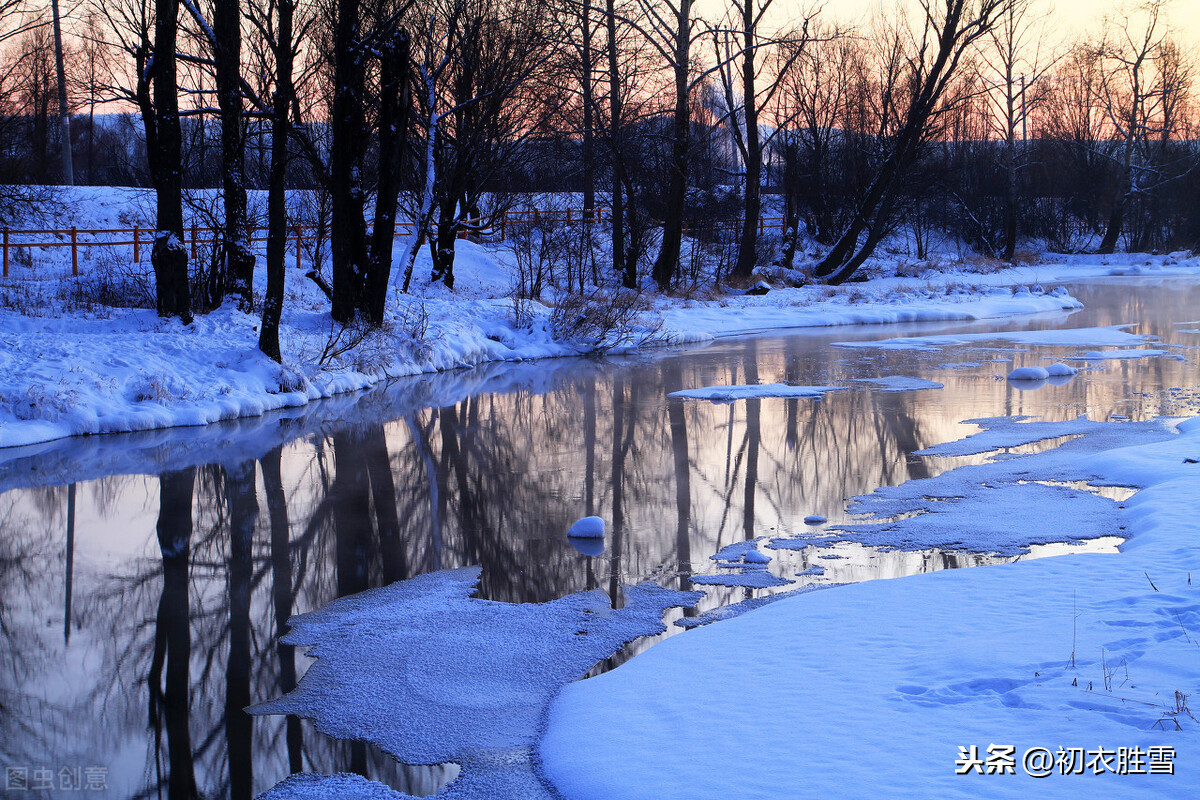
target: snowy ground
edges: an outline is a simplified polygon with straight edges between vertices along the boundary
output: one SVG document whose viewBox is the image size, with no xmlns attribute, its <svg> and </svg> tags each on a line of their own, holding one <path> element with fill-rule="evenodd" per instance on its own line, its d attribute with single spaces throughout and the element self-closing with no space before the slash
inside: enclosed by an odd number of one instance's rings
<svg viewBox="0 0 1200 800">
<path fill-rule="evenodd" d="M 386 327 L 343 353 L 336 352 L 352 335 L 331 325 L 324 296 L 296 270 L 290 268 L 281 340 L 285 364 L 275 365 L 256 350 L 258 320 L 227 305 L 187 326 L 159 318 L 151 310 L 113 308 L 92 302 L 100 290 L 145 279 L 150 264 L 132 262 L 132 250 L 96 248 L 82 251 L 80 278 L 71 278 L 68 248 L 35 249 L 13 254 L 12 275 L 0 287 L 0 447 L 42 442 L 74 434 L 143 430 L 259 415 L 273 409 L 302 406 L 315 399 L 364 388 L 396 376 L 474 366 L 481 363 L 573 355 L 593 350 L 594 342 L 555 339 L 549 306 L 532 301 L 518 325 L 511 295 L 515 280 L 511 254 L 501 246 L 483 246 L 459 242 L 456 293 L 428 283 L 428 254 L 418 257 L 414 292 L 391 298 Z M 1074 257 L 1060 262 L 980 274 L 977 265 L 922 273 L 920 278 L 883 278 L 838 288 L 812 286 L 774 290 L 763 296 L 724 295 L 709 299 L 649 297 L 648 306 L 624 332 L 622 346 L 699 342 L 771 328 L 932 320 L 966 320 L 1076 308 L 1080 304 L 1050 283 L 1071 278 L 1112 274 L 1196 274 L 1200 260 L 1178 256 Z M 147 222 L 148 195 L 141 190 L 66 188 L 54 217 L 38 223 L 62 227 L 111 228 Z M 261 292 L 266 280 L 261 268 L 255 282 Z"/>
<path fill-rule="evenodd" d="M 946 473 L 947 481 L 1009 480 L 1014 487 L 1085 480 L 1140 488 L 1116 512 L 1128 538 L 1118 554 L 1069 556 L 870 582 L 802 594 L 662 643 L 610 673 L 566 687 L 552 706 L 541 752 L 546 774 L 570 800 L 593 798 L 971 797 L 1191 798 L 1200 779 L 1200 725 L 1191 706 L 1200 686 L 1200 527 L 1200 420 L 1189 420 L 1173 430 L 1164 423 L 1079 423 L 1081 437 L 1055 450 Z M 1082 499 L 1025 497 L 1024 512 L 1003 504 L 959 510 L 960 531 L 988 515 L 1016 530 L 1039 514 L 1052 527 L 1075 519 Z M 979 435 L 984 448 L 1028 440 L 1042 423 L 1005 424 Z M 922 495 L 922 487 L 906 484 L 896 489 Z M 1040 433 L 1060 435 L 1062 425 L 1048 425 Z M 946 451 L 967 452 L 970 439 Z"/>
</svg>

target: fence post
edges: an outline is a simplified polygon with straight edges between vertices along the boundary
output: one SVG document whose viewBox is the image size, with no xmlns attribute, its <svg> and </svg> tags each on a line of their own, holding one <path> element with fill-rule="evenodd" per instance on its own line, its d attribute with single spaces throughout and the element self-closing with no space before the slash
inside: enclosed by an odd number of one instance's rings
<svg viewBox="0 0 1200 800">
<path fill-rule="evenodd" d="M 501 216 L 500 224 L 501 241 L 505 241 L 507 239 L 506 234 L 506 228 L 508 212 L 504 212 Z M 5 252 L 7 253 L 7 249 Z"/>
<path fill-rule="evenodd" d="M 72 276 L 78 276 L 78 261 L 77 238 L 77 228 L 73 226 L 71 229 L 71 244 L 72 266 Z"/>
<path fill-rule="evenodd" d="M 197 227 L 194 223 L 191 227 L 192 240 L 191 243 L 191 256 L 193 261 L 197 260 L 198 256 L 198 249 L 197 245 L 198 231 Z"/>
<path fill-rule="evenodd" d="M 302 269 L 301 255 L 302 233 L 303 225 L 295 225 L 296 239 L 296 266 L 297 270 Z"/>
<path fill-rule="evenodd" d="M 140 252 L 139 241 L 140 227 L 135 225 L 133 229 L 133 263 L 140 263 Z"/>
<path fill-rule="evenodd" d="M 3 275 L 5 278 L 9 277 L 9 230 L 7 226 L 3 230 Z"/>
</svg>

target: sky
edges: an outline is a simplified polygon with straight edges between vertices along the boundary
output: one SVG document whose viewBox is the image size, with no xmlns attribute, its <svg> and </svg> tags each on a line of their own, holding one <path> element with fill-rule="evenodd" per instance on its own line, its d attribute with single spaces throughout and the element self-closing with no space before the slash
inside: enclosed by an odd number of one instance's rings
<svg viewBox="0 0 1200 800">
<path fill-rule="evenodd" d="M 1050 32 L 1068 42 L 1097 31 L 1102 27 L 1104 18 L 1118 14 L 1122 8 L 1130 8 L 1135 4 L 1129 0 L 1033 0 L 1033 8 L 1050 9 Z M 1193 44 L 1200 43 L 1200 0 L 1167 0 L 1164 18 L 1179 40 Z M 826 0 L 824 7 L 827 14 L 846 22 L 853 23 L 861 21 L 882 4 L 886 7 L 896 4 L 895 0 Z M 789 4 L 802 5 L 808 0 L 788 0 Z"/>
</svg>

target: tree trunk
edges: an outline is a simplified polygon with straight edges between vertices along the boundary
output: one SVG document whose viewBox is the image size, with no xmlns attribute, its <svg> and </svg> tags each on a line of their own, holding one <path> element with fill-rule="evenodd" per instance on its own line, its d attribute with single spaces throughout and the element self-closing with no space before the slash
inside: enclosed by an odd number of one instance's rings
<svg viewBox="0 0 1200 800">
<path fill-rule="evenodd" d="M 686 197 L 690 138 L 690 112 L 688 83 L 691 22 L 691 0 L 680 0 L 675 41 L 674 65 L 675 107 L 673 119 L 670 174 L 665 203 L 661 248 L 652 271 L 653 277 L 662 292 L 669 288 L 677 270 L 681 254 L 683 219 Z"/>
<path fill-rule="evenodd" d="M 156 0 L 156 12 L 154 53 L 150 68 L 152 74 L 153 106 L 154 152 L 148 154 L 156 197 L 156 230 L 151 259 L 155 273 L 157 310 L 160 316 L 177 316 L 186 324 L 192 320 L 186 249 L 183 242 L 182 177 L 181 157 L 182 141 L 178 102 L 176 67 L 176 30 L 179 0 Z M 151 142 L 148 129 L 148 151 Z"/>
<path fill-rule="evenodd" d="M 759 116 L 756 98 L 755 63 L 755 9 L 753 0 L 743 0 L 743 33 L 742 86 L 744 101 L 745 137 L 745 180 L 744 215 L 737 260 L 733 273 L 736 278 L 749 279 L 758 261 L 758 239 L 761 202 L 762 150 L 759 131 Z"/>
<path fill-rule="evenodd" d="M 1132 182 L 1131 177 L 1133 146 L 1133 124 L 1137 121 L 1131 116 L 1125 142 L 1118 185 L 1115 193 L 1105 234 L 1097 252 L 1101 254 L 1112 254 L 1115 249 L 1123 228 L 1125 206 L 1131 190 Z"/>
<path fill-rule="evenodd" d="M 1005 261 L 1012 262 L 1015 254 L 1017 235 L 1017 207 L 1018 197 L 1016 148 L 1015 139 L 1017 116 L 1013 78 L 1009 67 L 1007 78 L 1006 99 L 1006 109 L 1007 113 L 1005 153 L 1006 171 L 1005 236 L 1002 257 Z"/>
<path fill-rule="evenodd" d="M 591 0 L 584 0 L 581 14 L 582 38 L 582 83 L 583 120 L 582 141 L 583 199 L 584 222 L 592 222 L 595 203 L 594 113 L 594 101 L 592 80 L 593 70 L 593 62 L 591 16 L 592 9 Z"/>
<path fill-rule="evenodd" d="M 51 0 L 56 73 L 59 113 L 60 139 L 61 179 L 64 185 L 74 185 L 73 158 L 69 106 L 68 102 L 59 4 L 58 0 Z"/>
<path fill-rule="evenodd" d="M 362 159 L 365 148 L 365 121 L 364 106 L 365 80 L 365 55 L 359 39 L 359 12 L 357 0 L 338 0 L 333 44 L 334 52 L 335 90 L 331 112 L 330 188 L 332 197 L 331 243 L 332 269 L 332 317 L 343 325 L 353 319 L 362 291 L 366 244 L 366 228 L 364 216 L 365 198 L 362 183 Z"/>
<path fill-rule="evenodd" d="M 248 217 L 244 170 L 245 139 L 242 126 L 243 96 L 241 85 L 241 23 L 240 0 L 215 0 L 213 10 L 216 90 L 221 126 L 221 156 L 224 215 L 221 260 L 224 270 L 224 285 L 217 284 L 213 302 L 218 305 L 226 292 L 237 295 L 240 309 L 247 312 L 253 307 L 253 275 L 255 260 L 248 238 Z"/>
<path fill-rule="evenodd" d="M 624 182 L 621 175 L 622 141 L 622 113 L 621 84 L 618 59 L 614 0 L 606 0 L 607 53 L 609 89 L 609 124 L 608 139 L 612 164 L 611 185 L 612 198 L 611 202 L 612 254 L 613 269 L 622 271 L 622 281 L 624 288 L 637 289 L 636 262 L 631 273 L 626 264 L 625 249 L 625 206 L 623 199 Z"/>
<path fill-rule="evenodd" d="M 376 194 L 376 204 L 369 259 L 365 279 L 362 309 L 373 326 L 382 326 L 391 266 L 398 200 L 399 180 L 408 125 L 409 97 L 408 79 L 409 39 L 404 30 L 397 29 L 385 45 L 380 59 L 379 176 Z"/>
<path fill-rule="evenodd" d="M 284 296 L 286 273 L 285 261 L 287 240 L 286 177 L 290 128 L 289 107 L 294 94 L 292 33 L 295 0 L 280 0 L 278 7 L 278 29 L 275 53 L 276 75 L 276 89 L 272 104 L 271 157 L 268 190 L 268 227 L 266 253 L 267 285 L 262 312 L 259 342 L 260 350 L 278 363 L 282 360 L 278 335 Z M 301 243 L 298 239 L 295 246 L 300 249 Z"/>
<path fill-rule="evenodd" d="M 431 243 L 431 258 L 432 264 L 431 281 L 441 280 L 449 290 L 454 290 L 454 269 L 455 249 L 458 226 L 456 216 L 457 202 L 452 195 L 446 197 L 441 204 L 439 210 L 436 235 Z"/>
</svg>

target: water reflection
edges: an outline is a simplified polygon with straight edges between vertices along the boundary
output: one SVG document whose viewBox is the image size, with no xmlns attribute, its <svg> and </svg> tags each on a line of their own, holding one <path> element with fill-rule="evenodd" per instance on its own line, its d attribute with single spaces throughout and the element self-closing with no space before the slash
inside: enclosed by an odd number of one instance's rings
<svg viewBox="0 0 1200 800">
<path fill-rule="evenodd" d="M 0 453 L 0 722 L 0 761 L 30 770 L 100 768 L 111 797 L 251 797 L 295 770 L 354 771 L 413 794 L 429 794 L 455 773 L 452 766 L 405 767 L 359 743 L 333 742 L 297 719 L 250 718 L 240 709 L 290 691 L 307 664 L 278 638 L 289 617 L 349 594 L 436 569 L 481 564 L 480 596 L 507 602 L 541 602 L 585 588 L 603 587 L 619 606 L 619 583 L 650 578 L 686 591 L 693 575 L 719 572 L 710 556 L 733 542 L 802 534 L 809 514 L 843 522 L 846 498 L 985 458 L 922 458 L 913 452 L 975 431 L 963 419 L 1023 413 L 1054 420 L 1188 411 L 1187 395 L 1170 389 L 1199 384 L 1194 363 L 1160 359 L 1110 362 L 1067 383 L 1024 393 L 1003 378 L 1011 368 L 1073 355 L 1071 348 L 952 348 L 935 353 L 845 351 L 831 342 L 952 329 L 944 324 L 807 332 L 607 363 L 580 361 L 493 367 L 404 381 L 372 394 L 230 425 L 74 441 Z M 771 571 L 797 586 L 903 575 L 992 562 L 989 554 L 939 551 L 885 552 L 845 543 L 771 553 Z M 1186 343 L 1174 322 L 1192 319 L 1199 294 L 1192 283 L 1130 288 L 1094 284 L 1074 290 L 1089 306 L 1077 316 L 991 323 L 994 328 L 1139 323 L 1139 331 Z M 852 384 L 819 400 L 762 398 L 724 405 L 666 397 L 673 391 L 711 384 Z M 580 553 L 564 535 L 573 521 L 594 513 L 609 522 L 603 553 Z M 851 381 L 885 375 L 919 376 L 946 384 L 939 391 L 881 392 Z M 770 591 L 735 587 L 704 587 L 709 594 L 692 615 Z M 40 789 L 21 796 L 55 796 L 67 792 Z"/>
</svg>

